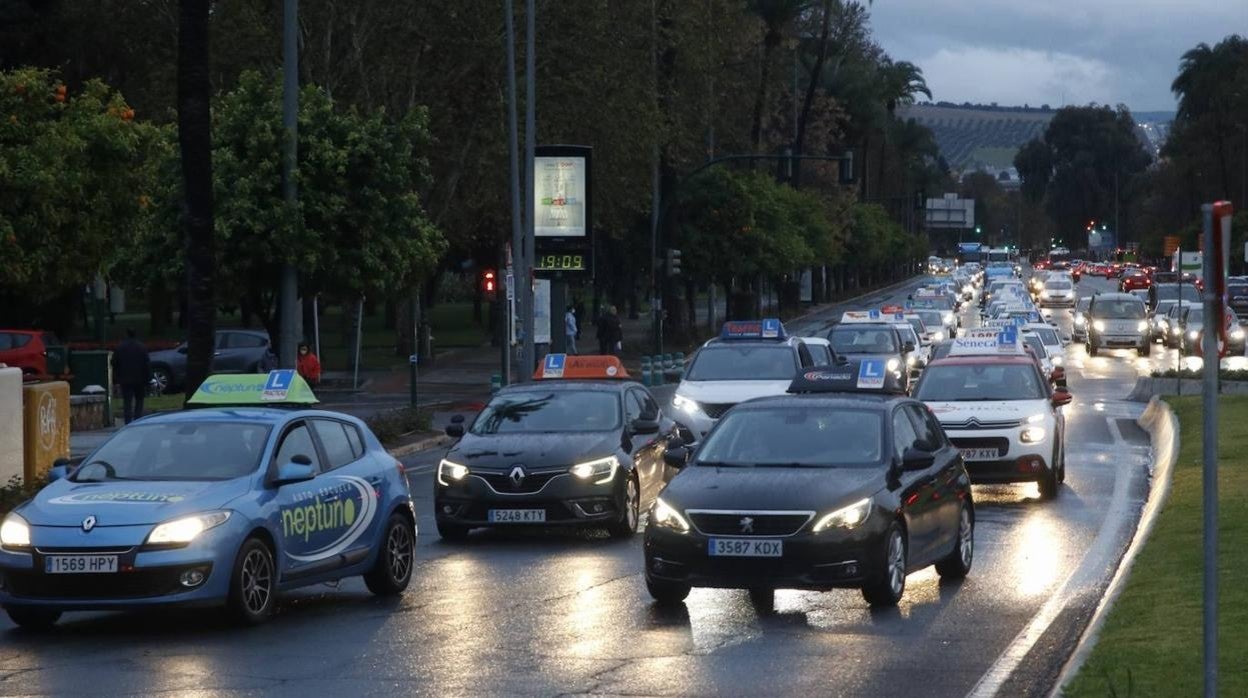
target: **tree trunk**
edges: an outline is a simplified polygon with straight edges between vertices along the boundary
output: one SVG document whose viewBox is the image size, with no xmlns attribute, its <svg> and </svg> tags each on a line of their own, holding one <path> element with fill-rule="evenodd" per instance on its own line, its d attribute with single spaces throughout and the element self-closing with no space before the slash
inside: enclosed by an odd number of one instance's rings
<svg viewBox="0 0 1248 698">
<path fill-rule="evenodd" d="M 754 153 L 759 153 L 761 148 L 763 114 L 767 98 L 770 76 L 770 68 L 775 47 L 779 45 L 780 39 L 778 32 L 768 31 L 764 41 L 760 70 L 760 77 L 753 110 L 751 133 L 751 141 Z"/>
<path fill-rule="evenodd" d="M 832 8 L 832 0 L 824 0 L 822 9 L 823 15 L 818 52 L 810 74 L 799 118 L 796 127 L 794 150 L 794 155 L 802 155 L 803 153 L 807 124 L 817 87 L 821 82 L 821 73 L 827 56 Z M 803 161 L 798 159 L 793 161 L 793 174 L 792 183 L 796 186 L 800 185 L 800 170 Z"/>
<path fill-rule="evenodd" d="M 188 345 L 185 393 L 189 399 L 210 372 L 215 332 L 215 254 L 210 109 L 211 89 L 209 69 L 209 0 L 180 0 L 177 66 L 178 133 L 185 193 L 182 220 L 187 251 L 188 321 Z"/>
</svg>

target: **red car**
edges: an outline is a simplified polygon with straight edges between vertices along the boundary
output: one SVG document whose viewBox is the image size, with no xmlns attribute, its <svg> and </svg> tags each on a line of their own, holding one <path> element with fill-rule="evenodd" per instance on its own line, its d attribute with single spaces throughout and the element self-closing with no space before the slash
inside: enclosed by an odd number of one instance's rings
<svg viewBox="0 0 1248 698">
<path fill-rule="evenodd" d="M 1134 269 L 1129 269 L 1124 271 L 1120 281 L 1119 290 L 1124 293 L 1128 293 L 1133 290 L 1146 290 L 1151 287 L 1152 281 L 1148 274 L 1142 270 Z"/>
<path fill-rule="evenodd" d="M 0 363 L 21 369 L 24 374 L 38 376 L 47 375 L 47 346 L 60 345 L 54 333 L 36 330 L 10 330 L 0 329 Z"/>
</svg>

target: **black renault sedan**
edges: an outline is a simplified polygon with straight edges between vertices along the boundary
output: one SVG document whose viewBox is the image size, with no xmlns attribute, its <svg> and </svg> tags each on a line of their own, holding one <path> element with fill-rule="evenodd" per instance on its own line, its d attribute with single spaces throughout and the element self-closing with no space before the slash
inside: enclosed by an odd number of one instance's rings
<svg viewBox="0 0 1248 698">
<path fill-rule="evenodd" d="M 473 528 L 553 525 L 606 528 L 611 535 L 624 538 L 637 532 L 640 512 L 646 509 L 677 470 L 664 462 L 664 452 L 676 433 L 676 424 L 664 414 L 647 388 L 631 380 L 615 356 L 566 356 L 558 365 L 558 371 L 538 369 L 537 382 L 508 386 L 495 395 L 465 431 L 462 424 L 453 422 L 447 433 L 461 438 L 440 461 L 434 485 L 435 519 L 439 534 L 446 540 L 463 540 Z M 562 355 L 548 355 L 547 364 Z"/>
<path fill-rule="evenodd" d="M 866 362 L 799 374 L 788 395 L 750 400 L 731 409 L 691 456 L 685 447 L 670 448 L 665 457 L 674 464 L 689 456 L 688 463 L 663 491 L 651 510 L 644 543 L 646 584 L 652 597 L 661 604 L 681 603 L 692 587 L 747 588 L 754 603 L 770 607 L 777 588 L 808 589 L 859 588 L 871 605 L 895 605 L 904 594 L 906 574 L 934 564 L 942 577 L 964 577 L 972 565 L 975 515 L 968 476 L 959 453 L 923 404 L 900 394 L 881 394 L 879 383 L 862 379 L 882 372 Z"/>
</svg>

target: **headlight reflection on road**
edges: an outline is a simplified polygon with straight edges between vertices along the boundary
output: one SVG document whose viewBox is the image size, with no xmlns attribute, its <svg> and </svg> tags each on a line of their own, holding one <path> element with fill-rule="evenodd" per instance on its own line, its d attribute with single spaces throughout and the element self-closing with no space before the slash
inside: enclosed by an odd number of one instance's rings
<svg viewBox="0 0 1248 698">
<path fill-rule="evenodd" d="M 1059 561 L 1066 553 L 1068 531 L 1063 530 L 1062 522 L 1044 513 L 1033 513 L 1011 537 L 1015 540 L 1009 571 L 1014 576 L 1018 592 L 1027 597 L 1035 596 L 1048 590 L 1057 580 L 1057 576 L 1062 567 Z"/>
</svg>

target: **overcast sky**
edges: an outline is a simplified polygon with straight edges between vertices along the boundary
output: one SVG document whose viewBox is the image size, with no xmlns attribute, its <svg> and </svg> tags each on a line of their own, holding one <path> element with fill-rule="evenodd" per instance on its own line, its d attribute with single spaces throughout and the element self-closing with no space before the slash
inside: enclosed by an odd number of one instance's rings
<svg viewBox="0 0 1248 698">
<path fill-rule="evenodd" d="M 1173 110 L 1176 102 L 1169 89 L 1182 54 L 1202 41 L 1212 45 L 1230 33 L 1248 34 L 1248 0 L 876 0 L 871 7 L 872 25 L 879 44 L 895 59 L 916 62 L 923 70 L 935 101 L 1041 105 L 1125 103 L 1134 111 Z"/>
</svg>

